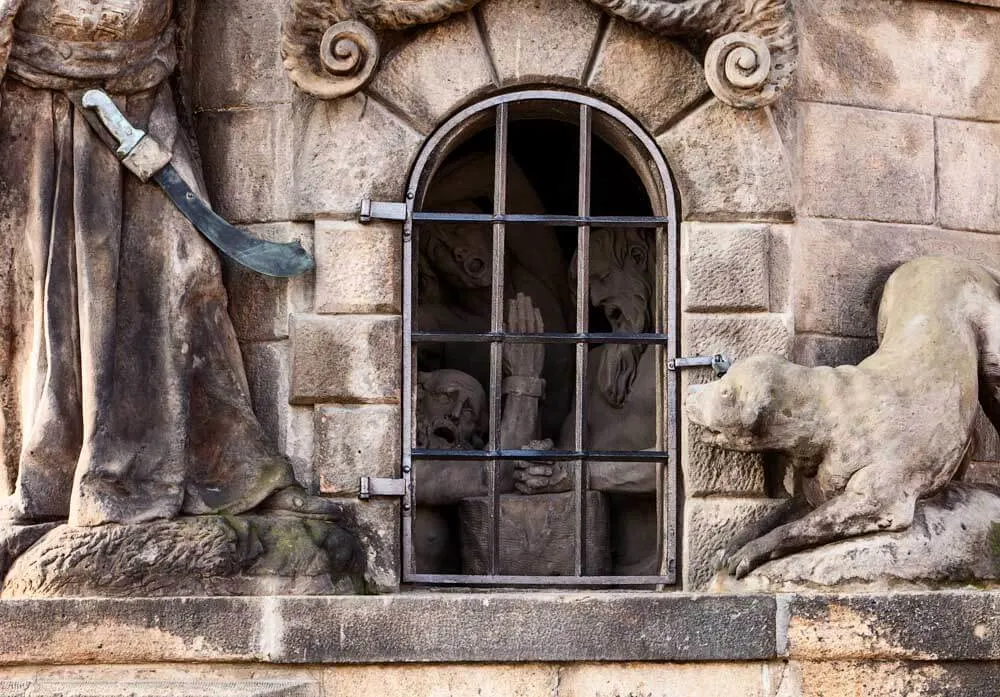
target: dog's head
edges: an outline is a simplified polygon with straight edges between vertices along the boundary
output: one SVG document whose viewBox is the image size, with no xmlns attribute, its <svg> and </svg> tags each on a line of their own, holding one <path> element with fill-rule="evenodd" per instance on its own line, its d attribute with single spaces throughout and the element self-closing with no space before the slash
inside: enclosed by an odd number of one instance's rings
<svg viewBox="0 0 1000 697">
<path fill-rule="evenodd" d="M 723 378 L 712 383 L 689 386 L 685 407 L 690 421 L 704 429 L 701 438 L 706 443 L 727 449 L 748 452 L 781 448 L 775 437 L 780 435 L 771 432 L 780 413 L 775 402 L 784 369 L 791 364 L 777 356 L 756 356 L 736 363 Z"/>
</svg>

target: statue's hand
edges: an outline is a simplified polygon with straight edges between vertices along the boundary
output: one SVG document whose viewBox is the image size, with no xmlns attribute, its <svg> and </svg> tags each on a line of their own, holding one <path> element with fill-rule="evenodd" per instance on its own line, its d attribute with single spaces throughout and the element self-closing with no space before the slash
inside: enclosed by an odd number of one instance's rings
<svg viewBox="0 0 1000 697">
<path fill-rule="evenodd" d="M 505 376 L 531 377 L 536 378 L 540 377 L 544 363 L 544 344 L 505 344 L 503 355 L 503 372 Z M 540 311 L 534 307 L 530 297 L 522 293 L 518 293 L 516 298 L 508 301 L 507 332 L 522 334 L 534 334 L 544 332 L 544 327 Z"/>
<path fill-rule="evenodd" d="M 514 486 L 521 494 L 559 493 L 571 490 L 573 485 L 570 475 L 564 463 L 553 463 L 534 461 L 517 461 L 515 465 L 514 478 Z M 554 446 L 550 438 L 540 441 L 531 441 L 522 449 L 535 450 L 550 450 Z"/>
</svg>

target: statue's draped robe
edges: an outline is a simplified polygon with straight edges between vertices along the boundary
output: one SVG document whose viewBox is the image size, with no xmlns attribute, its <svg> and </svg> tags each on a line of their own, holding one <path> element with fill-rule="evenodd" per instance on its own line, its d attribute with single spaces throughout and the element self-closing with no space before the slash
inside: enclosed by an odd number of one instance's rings
<svg viewBox="0 0 1000 697">
<path fill-rule="evenodd" d="M 170 2 L 163 0 L 117 0 L 113 3 L 78 0 L 28 0 L 15 19 L 14 42 L 0 97 L 0 235 L 4 249 L 16 249 L 0 290 L 4 295 L 0 398 L 8 428 L 20 426 L 21 440 L 15 498 L 29 517 L 69 517 L 71 524 L 131 523 L 186 514 L 245 511 L 293 481 L 288 462 L 267 442 L 249 405 L 247 385 L 215 253 L 154 184 L 144 184 L 127 172 L 84 120 L 68 93 L 96 85 L 109 92 L 129 119 L 173 151 L 173 165 L 196 190 L 204 194 L 190 144 L 180 126 L 169 79 L 176 62 Z"/>
</svg>

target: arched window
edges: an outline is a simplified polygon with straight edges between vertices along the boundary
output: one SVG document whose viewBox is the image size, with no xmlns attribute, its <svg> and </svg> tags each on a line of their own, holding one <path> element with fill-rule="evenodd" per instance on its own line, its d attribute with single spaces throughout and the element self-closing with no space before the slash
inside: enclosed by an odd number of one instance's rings
<svg viewBox="0 0 1000 697">
<path fill-rule="evenodd" d="M 412 171 L 405 204 L 366 204 L 363 214 L 404 219 L 403 580 L 415 583 L 521 585 L 663 585 L 675 583 L 677 501 L 676 382 L 667 368 L 677 348 L 677 220 L 675 196 L 667 166 L 653 140 L 626 113 L 589 96 L 554 89 L 504 93 L 468 107 L 441 126 L 427 141 Z"/>
</svg>

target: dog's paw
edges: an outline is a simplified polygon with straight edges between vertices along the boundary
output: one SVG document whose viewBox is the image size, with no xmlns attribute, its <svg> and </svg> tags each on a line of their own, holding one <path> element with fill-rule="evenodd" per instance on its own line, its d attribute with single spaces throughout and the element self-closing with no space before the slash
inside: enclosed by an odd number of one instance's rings
<svg viewBox="0 0 1000 697">
<path fill-rule="evenodd" d="M 764 543 L 759 538 L 748 543 L 734 553 L 726 556 L 725 567 L 729 574 L 737 579 L 741 579 L 769 559 L 770 547 Z"/>
</svg>

